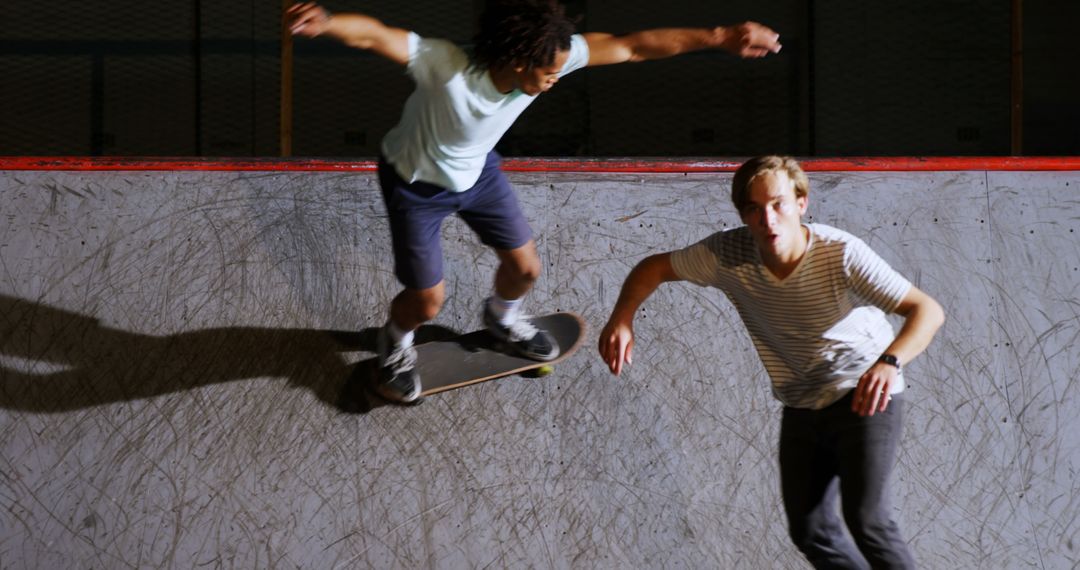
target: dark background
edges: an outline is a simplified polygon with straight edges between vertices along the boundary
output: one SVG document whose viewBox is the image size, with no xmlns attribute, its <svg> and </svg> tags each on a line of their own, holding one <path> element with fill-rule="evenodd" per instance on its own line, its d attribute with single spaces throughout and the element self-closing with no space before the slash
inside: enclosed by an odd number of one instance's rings
<svg viewBox="0 0 1080 570">
<path fill-rule="evenodd" d="M 894 155 L 1011 155 L 1011 2 L 1007 0 L 922 0 L 879 2 L 848 0 L 704 1 L 570 0 L 567 11 L 580 16 L 580 31 L 624 32 L 660 26 L 706 26 L 755 19 L 781 32 L 782 54 L 748 62 L 719 52 L 697 53 L 661 61 L 583 70 L 570 75 L 531 106 L 500 143 L 499 150 L 510 156 L 744 156 L 770 152 L 809 156 Z M 158 2 L 139 0 L 77 1 L 7 0 L 0 30 L 0 155 L 279 156 L 280 2 L 182 0 Z M 374 157 L 383 134 L 394 124 L 412 85 L 396 65 L 325 39 L 295 41 L 293 156 Z M 1080 13 L 1077 0 L 1027 0 L 1023 2 L 1023 153 L 1027 155 L 1080 155 L 1080 46 L 1074 37 Z M 422 34 L 469 44 L 481 0 L 408 1 L 326 2 L 331 11 L 362 11 Z"/>
</svg>

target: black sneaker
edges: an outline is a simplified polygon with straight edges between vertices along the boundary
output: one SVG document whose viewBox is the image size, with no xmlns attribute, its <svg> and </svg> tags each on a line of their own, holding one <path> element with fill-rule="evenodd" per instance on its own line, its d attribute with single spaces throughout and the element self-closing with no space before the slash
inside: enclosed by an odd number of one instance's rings
<svg viewBox="0 0 1080 570">
<path fill-rule="evenodd" d="M 490 299 L 484 302 L 483 321 L 488 330 L 495 338 L 520 355 L 538 361 L 549 361 L 558 357 L 560 353 L 559 347 L 549 333 L 533 325 L 527 316 L 522 315 L 510 326 L 503 326 L 490 310 Z"/>
<path fill-rule="evenodd" d="M 377 347 L 379 368 L 377 374 L 375 385 L 376 392 L 385 399 L 403 403 L 413 403 L 420 399 L 421 386 L 419 374 L 415 370 L 417 355 L 416 349 L 412 346 L 404 347 L 393 345 L 385 326 L 379 330 L 377 337 Z"/>
</svg>

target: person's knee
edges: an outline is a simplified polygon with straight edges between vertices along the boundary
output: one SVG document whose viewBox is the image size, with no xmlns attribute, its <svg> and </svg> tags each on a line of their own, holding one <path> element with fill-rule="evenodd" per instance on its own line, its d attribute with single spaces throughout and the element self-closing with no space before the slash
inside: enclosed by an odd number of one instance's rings
<svg viewBox="0 0 1080 570">
<path fill-rule="evenodd" d="M 856 508 L 844 511 L 845 522 L 853 538 L 858 544 L 873 543 L 888 543 L 891 536 L 899 531 L 897 525 L 880 508 Z"/>
<path fill-rule="evenodd" d="M 530 242 L 521 248 L 500 254 L 501 260 L 503 265 L 517 281 L 532 284 L 539 278 L 542 272 L 542 263 L 537 253 L 534 245 Z"/>
<path fill-rule="evenodd" d="M 428 303 L 418 307 L 416 311 L 416 318 L 422 322 L 427 322 L 436 318 L 440 312 L 442 307 L 442 303 Z"/>
<path fill-rule="evenodd" d="M 847 516 L 845 521 L 858 548 L 873 568 L 916 568 L 915 562 L 896 522 L 889 517 L 876 513 L 863 512 Z"/>
<path fill-rule="evenodd" d="M 426 322 L 434 319 L 440 312 L 445 299 L 443 289 L 439 287 L 434 288 L 422 291 L 418 298 L 417 309 L 417 316 L 422 320 Z"/>
<path fill-rule="evenodd" d="M 530 258 L 523 261 L 518 268 L 518 273 L 521 280 L 533 283 L 540 278 L 542 271 L 542 264 L 537 256 L 534 255 Z"/>
<path fill-rule="evenodd" d="M 427 289 L 406 289 L 395 301 L 405 313 L 400 313 L 406 318 L 422 323 L 432 320 L 438 315 L 444 303 L 445 291 L 441 284 Z"/>
<path fill-rule="evenodd" d="M 789 536 L 793 544 L 800 553 L 815 567 L 821 567 L 816 562 L 822 558 L 824 552 L 828 546 L 827 541 L 822 541 L 820 537 L 805 527 L 797 530 L 789 528 Z"/>
</svg>

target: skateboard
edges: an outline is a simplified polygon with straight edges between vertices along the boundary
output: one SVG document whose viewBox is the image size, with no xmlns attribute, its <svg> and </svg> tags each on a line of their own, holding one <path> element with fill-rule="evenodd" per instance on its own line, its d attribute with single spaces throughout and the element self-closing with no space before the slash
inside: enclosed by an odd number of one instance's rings
<svg viewBox="0 0 1080 570">
<path fill-rule="evenodd" d="M 424 343 L 416 346 L 418 355 L 417 370 L 420 376 L 423 389 L 421 393 L 422 397 L 515 374 L 541 376 L 551 372 L 553 366 L 572 355 L 582 343 L 586 327 L 581 317 L 574 313 L 562 312 L 530 318 L 534 325 L 547 331 L 555 340 L 560 348 L 560 356 L 550 361 L 542 362 L 505 352 L 498 341 L 486 330 L 476 331 L 452 338 Z"/>
</svg>

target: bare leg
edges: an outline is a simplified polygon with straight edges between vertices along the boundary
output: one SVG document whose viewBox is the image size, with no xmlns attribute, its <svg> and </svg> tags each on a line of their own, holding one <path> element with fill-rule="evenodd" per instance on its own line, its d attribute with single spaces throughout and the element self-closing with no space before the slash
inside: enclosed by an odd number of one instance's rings
<svg viewBox="0 0 1080 570">
<path fill-rule="evenodd" d="M 445 296 L 445 284 L 443 280 L 432 287 L 425 289 L 418 289 L 406 288 L 397 295 L 392 302 L 390 312 L 390 318 L 401 331 L 411 331 L 417 329 L 420 325 L 433 319 L 437 316 L 443 304 Z"/>
<path fill-rule="evenodd" d="M 514 300 L 523 297 L 531 288 L 540 275 L 542 266 L 533 240 L 529 240 L 525 245 L 511 250 L 495 250 L 500 260 L 500 265 L 495 274 L 494 288 L 497 295 L 505 300 Z"/>
<path fill-rule="evenodd" d="M 386 399 L 406 403 L 419 402 L 422 388 L 419 375 L 415 370 L 416 351 L 411 342 L 402 342 L 404 338 L 395 339 L 393 334 L 385 328 L 380 330 L 376 344 L 379 355 L 379 363 L 374 389 Z M 396 328 L 403 333 L 414 330 L 437 315 L 443 303 L 444 297 L 444 283 L 442 281 L 427 289 L 404 289 L 391 302 L 390 317 Z"/>
<path fill-rule="evenodd" d="M 485 307 L 484 316 L 488 328 L 496 337 L 505 341 L 519 354 L 540 361 L 547 361 L 556 358 L 560 351 L 553 338 L 545 331 L 536 327 L 528 320 L 519 318 L 520 300 L 532 287 L 540 275 L 542 266 L 533 241 L 529 240 L 524 246 L 510 250 L 496 250 L 501 262 L 496 274 L 494 287 L 496 295 L 503 300 L 511 303 L 491 303 Z M 507 304 L 517 306 L 511 309 Z"/>
</svg>

